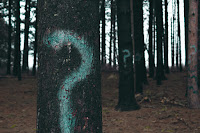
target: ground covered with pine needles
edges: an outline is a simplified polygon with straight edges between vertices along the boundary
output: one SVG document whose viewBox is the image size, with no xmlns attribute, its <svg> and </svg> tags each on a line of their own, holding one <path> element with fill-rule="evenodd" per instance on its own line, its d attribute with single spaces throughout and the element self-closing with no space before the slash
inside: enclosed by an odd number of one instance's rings
<svg viewBox="0 0 200 133">
<path fill-rule="evenodd" d="M 118 73 L 114 72 L 102 72 L 102 102 L 103 124 L 103 133 L 200 133 L 200 110 L 187 108 L 187 99 L 185 96 L 185 92 L 187 80 L 187 75 L 185 71 L 181 73 L 177 71 L 173 71 L 168 75 L 165 76 L 169 79 L 162 82 L 163 85 L 157 86 L 155 80 L 148 78 L 149 85 L 144 85 L 144 95 L 136 95 L 136 98 L 141 108 L 140 110 L 123 112 L 119 112 L 114 110 L 114 108 L 117 104 L 118 100 Z M 12 77 L 4 77 L 0 78 L 0 133 L 36 133 L 36 115 L 37 79 L 33 77 L 25 76 L 22 81 L 17 81 L 17 79 Z"/>
</svg>

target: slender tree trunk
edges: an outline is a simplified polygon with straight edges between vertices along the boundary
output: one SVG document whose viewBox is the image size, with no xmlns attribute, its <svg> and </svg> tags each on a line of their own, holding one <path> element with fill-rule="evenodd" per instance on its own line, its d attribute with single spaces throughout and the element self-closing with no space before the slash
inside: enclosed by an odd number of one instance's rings
<svg viewBox="0 0 200 133">
<path fill-rule="evenodd" d="M 180 67 L 180 71 L 182 71 L 182 66 L 181 61 L 182 63 L 181 52 L 181 40 L 180 27 L 180 15 L 179 4 L 179 0 L 177 0 L 178 8 L 178 36 L 179 40 L 178 38 L 179 42 L 179 61 Z"/>
<path fill-rule="evenodd" d="M 7 74 L 11 74 L 11 70 L 10 72 L 11 68 L 11 38 L 12 40 L 11 36 L 12 32 L 11 17 L 11 10 L 12 0 L 9 0 L 9 21 L 8 36 L 8 45 L 7 60 Z"/>
<path fill-rule="evenodd" d="M 112 10 L 113 6 L 113 0 L 111 0 L 111 21 L 110 34 L 110 43 L 109 56 L 109 65 L 111 68 L 112 59 L 112 55 L 111 57 L 112 53 L 112 47 L 113 33 L 113 8 Z"/>
<path fill-rule="evenodd" d="M 168 0 L 165 0 L 165 38 L 164 53 L 164 68 L 166 73 L 169 73 L 168 58 Z"/>
<path fill-rule="evenodd" d="M 198 51 L 197 52 L 198 44 L 198 1 L 196 0 L 189 0 L 189 26 L 188 41 L 189 39 L 188 46 L 188 100 L 189 108 L 200 108 L 200 102 L 198 86 L 197 70 L 197 66 L 198 58 L 197 59 Z"/>
<path fill-rule="evenodd" d="M 36 71 L 37 57 L 37 39 L 38 27 L 37 29 L 38 25 L 37 27 L 38 21 L 38 10 L 36 7 L 36 17 L 35 30 L 35 36 L 34 49 L 34 59 L 33 64 L 32 75 L 35 76 L 36 75 Z"/>
<path fill-rule="evenodd" d="M 23 60 L 22 71 L 27 71 L 28 73 L 28 55 L 29 47 L 28 42 L 29 28 L 30 11 L 30 1 L 32 0 L 26 0 L 25 11 L 26 9 L 25 18 L 25 26 L 24 35 L 25 33 L 24 39 L 25 37 L 24 41 L 24 45 L 23 56 Z"/>
<path fill-rule="evenodd" d="M 156 18 L 157 34 L 157 66 L 156 75 L 157 81 L 157 85 L 161 85 L 162 71 L 163 71 L 162 68 L 162 41 L 163 29 L 163 25 L 162 10 L 162 1 L 157 1 L 156 4 Z"/>
<path fill-rule="evenodd" d="M 20 43 L 20 0 L 18 0 L 15 2 L 16 8 L 16 14 L 15 12 L 16 20 L 16 27 L 15 42 L 15 48 L 14 59 L 14 63 L 13 74 L 16 76 L 18 76 L 18 80 L 21 80 L 21 58 Z"/>
<path fill-rule="evenodd" d="M 188 20 L 189 6 L 189 0 L 184 0 L 184 11 L 185 25 L 185 65 L 187 68 L 188 64 Z"/>
<path fill-rule="evenodd" d="M 106 53 L 105 44 L 106 46 L 105 41 L 105 0 L 103 0 L 102 3 L 101 11 L 102 13 L 102 65 L 105 65 L 106 63 Z"/>
<path fill-rule="evenodd" d="M 76 132 L 81 133 L 102 133 L 101 92 L 100 62 L 99 60 L 100 56 L 99 37 L 99 0 L 86 0 L 82 1 L 78 0 L 69 1 L 63 0 L 52 0 L 50 3 L 43 0 L 38 0 L 38 48 L 39 58 L 38 83 L 37 124 L 37 133 L 72 133 Z"/>
<path fill-rule="evenodd" d="M 114 46 L 113 51 L 113 59 L 114 65 L 113 63 L 115 69 L 116 67 L 116 28 L 115 30 L 116 26 L 115 28 L 116 22 L 116 16 L 115 18 L 116 14 L 116 0 L 113 0 L 113 6 L 111 10 L 112 10 L 113 16 L 113 48 Z"/>
<path fill-rule="evenodd" d="M 178 0 L 176 0 L 176 6 L 175 7 L 177 15 L 176 16 L 176 23 L 177 21 L 176 26 L 176 32 L 177 30 L 176 35 L 176 67 L 178 71 L 179 66 L 178 62 L 179 64 L 178 58 L 179 60 L 179 37 L 177 33 L 178 31 L 178 11 L 177 7 L 178 9 L 177 3 L 178 5 Z"/>
<path fill-rule="evenodd" d="M 175 18 L 174 13 L 175 15 L 174 8 L 175 8 L 174 5 L 175 5 L 173 0 L 172 1 L 172 8 L 173 12 L 172 21 L 172 45 L 171 43 L 172 47 L 172 67 L 174 67 L 174 20 Z"/>
<path fill-rule="evenodd" d="M 142 2 L 144 1 L 133 0 L 133 4 L 134 18 L 134 44 L 136 44 L 135 47 L 135 66 L 136 84 L 136 93 L 143 93 L 143 85 L 142 87 L 144 77 L 143 56 L 144 48 L 144 44 L 143 27 L 143 15 Z"/>
<path fill-rule="evenodd" d="M 153 56 L 152 52 L 153 54 L 152 47 L 152 27 L 153 13 L 153 0 L 150 0 L 149 2 L 150 4 L 149 9 L 150 13 L 149 18 L 149 52 L 148 50 L 149 56 L 149 77 L 152 78 L 153 78 L 154 74 L 154 67 L 153 60 Z"/>
<path fill-rule="evenodd" d="M 117 0 L 117 13 L 118 17 L 117 18 L 118 26 L 118 30 L 119 50 L 119 99 L 118 104 L 115 108 L 116 110 L 125 111 L 140 109 L 136 101 L 134 91 L 134 78 L 132 72 L 133 74 L 133 49 L 131 35 L 131 19 L 130 4 L 130 0 Z"/>
</svg>

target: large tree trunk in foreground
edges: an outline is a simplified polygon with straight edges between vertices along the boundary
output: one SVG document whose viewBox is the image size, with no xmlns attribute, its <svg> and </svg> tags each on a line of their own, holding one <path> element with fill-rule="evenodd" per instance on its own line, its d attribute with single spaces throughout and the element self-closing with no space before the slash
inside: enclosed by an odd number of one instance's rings
<svg viewBox="0 0 200 133">
<path fill-rule="evenodd" d="M 117 13 L 118 17 L 117 18 L 118 26 L 118 30 L 119 50 L 119 98 L 118 105 L 114 108 L 117 110 L 124 111 L 140 109 L 136 101 L 134 91 L 134 86 L 133 67 L 133 49 L 131 35 L 131 19 L 130 14 L 131 16 L 130 7 L 130 0 L 118 0 L 117 3 Z"/>
<path fill-rule="evenodd" d="M 189 0 L 189 26 L 188 41 L 189 39 L 188 46 L 188 96 L 188 100 L 189 108 L 200 108 L 200 102 L 198 86 L 197 70 L 197 66 L 198 58 L 197 59 L 198 53 L 198 1 L 196 0 Z"/>
<path fill-rule="evenodd" d="M 52 0 L 48 2 L 42 0 L 38 0 L 38 48 L 39 58 L 38 83 L 37 124 L 37 133 L 71 133 L 75 132 L 82 133 L 86 132 L 93 133 L 102 133 L 101 92 L 100 62 L 99 60 L 100 56 L 99 45 L 99 0 L 86 0 L 82 1 L 76 0 L 71 1 L 61 0 Z"/>
</svg>

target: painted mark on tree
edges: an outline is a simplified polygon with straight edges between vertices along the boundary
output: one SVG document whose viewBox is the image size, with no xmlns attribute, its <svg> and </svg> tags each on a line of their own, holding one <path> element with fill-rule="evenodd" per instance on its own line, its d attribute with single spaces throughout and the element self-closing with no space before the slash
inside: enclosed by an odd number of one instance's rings
<svg viewBox="0 0 200 133">
<path fill-rule="evenodd" d="M 124 67 L 127 67 L 126 61 L 128 60 L 126 58 L 130 57 L 130 55 L 131 55 L 129 50 L 126 49 L 121 52 L 126 53 L 124 56 L 123 61 L 124 63 Z"/>
<path fill-rule="evenodd" d="M 76 84 L 82 80 L 86 79 L 91 72 L 93 67 L 93 51 L 91 47 L 88 44 L 84 37 L 81 37 L 75 33 L 71 31 L 57 30 L 52 33 L 48 34 L 44 39 L 45 44 L 49 47 L 52 47 L 55 51 L 59 51 L 64 46 L 68 45 L 72 45 L 78 50 L 80 54 L 82 59 L 79 68 L 75 70 L 69 75 L 65 77 L 65 79 L 58 92 L 58 98 L 60 101 L 60 115 L 59 122 L 61 130 L 62 133 L 68 133 L 73 132 L 75 125 L 75 114 L 71 107 L 72 107 L 72 102 L 70 102 L 70 97 L 71 91 L 75 86 Z"/>
</svg>

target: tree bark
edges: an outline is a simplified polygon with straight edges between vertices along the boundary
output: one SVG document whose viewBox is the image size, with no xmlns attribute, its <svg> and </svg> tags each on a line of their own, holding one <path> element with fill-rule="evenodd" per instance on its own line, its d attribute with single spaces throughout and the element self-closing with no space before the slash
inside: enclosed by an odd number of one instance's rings
<svg viewBox="0 0 200 133">
<path fill-rule="evenodd" d="M 105 0 L 103 0 L 102 3 L 101 11 L 102 15 L 102 65 L 105 65 L 106 63 L 106 53 L 105 44 L 106 46 L 105 41 Z"/>
<path fill-rule="evenodd" d="M 163 65 L 162 60 L 162 41 L 163 29 L 163 25 L 162 10 L 162 1 L 157 1 L 156 4 L 156 18 L 157 34 L 157 68 L 156 73 L 157 85 L 161 85 L 162 75 L 163 68 L 162 65 Z"/>
<path fill-rule="evenodd" d="M 133 74 L 133 49 L 131 35 L 131 19 L 130 4 L 130 0 L 117 0 L 117 13 L 118 31 L 119 51 L 119 97 L 118 104 L 115 108 L 116 110 L 125 111 L 140 109 L 136 101 L 134 91 L 134 78 L 132 72 Z"/>
<path fill-rule="evenodd" d="M 169 1 L 165 0 L 165 38 L 164 53 L 164 68 L 166 73 L 169 73 L 168 58 L 168 2 Z"/>
<path fill-rule="evenodd" d="M 24 43 L 23 58 L 22 71 L 27 71 L 28 73 L 28 55 L 29 47 L 28 42 L 29 28 L 30 11 L 30 1 L 32 0 L 26 0 L 25 11 L 26 9 L 25 18 L 25 23 L 24 38 Z"/>
<path fill-rule="evenodd" d="M 11 68 L 11 38 L 12 40 L 11 36 L 12 32 L 12 28 L 11 21 L 12 23 L 11 16 L 11 10 L 12 0 L 9 0 L 9 21 L 8 36 L 8 45 L 7 60 L 7 74 L 11 74 L 11 70 L 10 72 Z"/>
<path fill-rule="evenodd" d="M 149 10 L 150 13 L 149 18 L 149 49 L 148 54 L 149 52 L 149 77 L 152 78 L 154 77 L 154 65 L 153 58 L 152 43 L 152 27 L 153 13 L 153 0 L 150 0 L 149 3 L 150 3 Z"/>
<path fill-rule="evenodd" d="M 36 75 L 36 71 L 37 59 L 37 50 L 38 52 L 37 47 L 38 44 L 37 43 L 38 41 L 37 40 L 38 36 L 37 38 L 38 34 L 38 25 L 37 27 L 38 21 L 38 8 L 36 8 L 36 18 L 35 22 L 36 20 L 35 25 L 35 36 L 34 49 L 34 59 L 33 64 L 32 75 L 35 76 Z"/>
<path fill-rule="evenodd" d="M 181 61 L 182 63 L 181 52 L 181 40 L 180 27 L 180 15 L 179 4 L 179 0 L 177 0 L 178 12 L 178 35 L 179 49 L 179 61 L 180 67 L 179 68 L 181 73 L 182 69 L 182 66 Z"/>
<path fill-rule="evenodd" d="M 198 53 L 198 16 L 198 1 L 196 0 L 189 0 L 189 23 L 188 44 L 188 96 L 188 100 L 189 108 L 200 108 L 199 90 L 198 89 L 197 67 L 198 57 L 197 59 Z"/>
<path fill-rule="evenodd" d="M 184 0 L 184 11 L 185 25 L 185 65 L 187 68 L 188 64 L 188 20 L 189 6 L 189 0 Z"/>
<path fill-rule="evenodd" d="M 86 0 L 82 1 L 76 0 L 71 1 L 61 0 L 52 0 L 47 2 L 42 0 L 38 0 L 38 45 L 39 61 L 38 80 L 37 127 L 37 133 L 62 133 L 79 132 L 102 133 L 101 90 L 100 64 L 99 29 L 99 0 Z"/>
<path fill-rule="evenodd" d="M 134 63 L 135 63 L 136 87 L 136 93 L 143 93 L 143 85 L 142 87 L 143 81 L 142 81 L 144 73 L 143 60 L 144 44 L 143 27 L 143 15 L 142 2 L 144 1 L 133 0 L 133 4 L 134 20 L 134 34 L 135 58 Z"/>
</svg>

